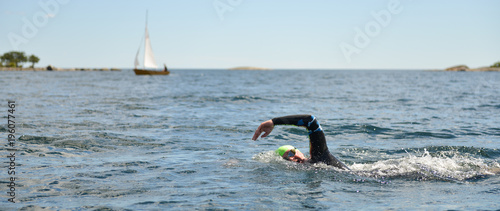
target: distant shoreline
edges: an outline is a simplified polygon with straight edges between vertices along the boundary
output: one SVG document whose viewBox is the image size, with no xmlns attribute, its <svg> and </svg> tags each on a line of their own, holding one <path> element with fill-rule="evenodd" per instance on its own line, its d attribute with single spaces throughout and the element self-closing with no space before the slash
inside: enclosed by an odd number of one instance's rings
<svg viewBox="0 0 500 211">
<path fill-rule="evenodd" d="M 267 70 L 271 70 L 273 69 L 265 68 L 257 67 L 245 66 L 241 66 L 239 67 L 229 68 L 229 70 L 260 70 L 262 71 Z"/>
<path fill-rule="evenodd" d="M 444 71 L 448 71 L 463 72 L 496 72 L 500 71 L 500 68 L 498 67 L 488 67 L 470 68 L 465 65 L 458 65 L 456 66 L 450 67 L 445 69 Z"/>
<path fill-rule="evenodd" d="M 0 71 L 121 71 L 121 69 L 117 68 L 52 68 L 51 70 L 46 67 L 26 68 L 20 68 L 4 67 L 0 67 Z"/>
<path fill-rule="evenodd" d="M 74 72 L 79 71 L 122 71 L 122 68 L 53 68 L 50 70 L 46 67 L 24 68 L 0 67 L 0 71 L 57 71 L 61 72 L 65 71 L 69 72 L 74 71 Z M 429 69 L 425 71 L 436 71 L 457 72 L 500 72 L 500 68 L 494 67 L 469 68 L 466 66 L 455 66 L 450 68 L 442 69 Z M 261 71 L 269 71 L 274 70 L 269 68 L 251 67 L 233 67 L 226 70 L 238 70 Z M 370 69 L 373 70 L 383 70 L 381 69 Z M 362 69 L 365 70 L 371 70 L 369 69 Z M 333 70 L 338 70 L 336 69 L 330 69 Z M 347 68 L 343 70 L 348 70 Z"/>
</svg>

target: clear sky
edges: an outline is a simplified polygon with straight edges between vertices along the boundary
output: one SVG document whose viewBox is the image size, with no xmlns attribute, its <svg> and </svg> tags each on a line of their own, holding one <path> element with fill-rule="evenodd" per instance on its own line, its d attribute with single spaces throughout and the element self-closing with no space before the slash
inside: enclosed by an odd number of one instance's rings
<svg viewBox="0 0 500 211">
<path fill-rule="evenodd" d="M 0 0 L 0 53 L 17 50 L 36 55 L 41 59 L 37 66 L 53 65 L 57 67 L 104 67 L 133 68 L 134 58 L 144 34 L 146 10 L 149 11 L 148 27 L 155 57 L 159 65 L 165 63 L 171 68 L 228 68 L 238 66 L 252 66 L 273 68 L 350 69 L 440 69 L 459 64 L 465 64 L 472 68 L 490 65 L 500 60 L 500 0 L 494 0 L 319 0 L 183 0 L 105 0 Z"/>
</svg>

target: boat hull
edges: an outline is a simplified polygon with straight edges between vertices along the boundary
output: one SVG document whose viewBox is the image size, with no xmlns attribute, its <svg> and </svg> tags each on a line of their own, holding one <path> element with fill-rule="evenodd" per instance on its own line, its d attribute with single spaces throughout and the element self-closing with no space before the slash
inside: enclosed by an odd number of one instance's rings
<svg viewBox="0 0 500 211">
<path fill-rule="evenodd" d="M 168 71 L 160 71 L 148 70 L 134 69 L 135 74 L 138 75 L 168 75 L 171 73 L 167 70 Z"/>
</svg>

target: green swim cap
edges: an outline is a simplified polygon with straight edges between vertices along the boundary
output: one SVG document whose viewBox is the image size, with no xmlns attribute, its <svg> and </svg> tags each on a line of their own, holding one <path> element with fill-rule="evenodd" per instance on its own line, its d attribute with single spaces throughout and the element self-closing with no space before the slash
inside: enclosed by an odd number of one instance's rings
<svg viewBox="0 0 500 211">
<path fill-rule="evenodd" d="M 295 149 L 296 148 L 290 145 L 285 145 L 280 147 L 275 151 L 275 152 L 281 156 L 283 156 L 286 151 L 291 149 Z"/>
</svg>

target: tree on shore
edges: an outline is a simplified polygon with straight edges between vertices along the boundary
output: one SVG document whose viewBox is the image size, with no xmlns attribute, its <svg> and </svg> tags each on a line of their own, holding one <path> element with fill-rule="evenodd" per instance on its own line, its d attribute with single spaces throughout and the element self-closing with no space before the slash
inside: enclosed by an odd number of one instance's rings
<svg viewBox="0 0 500 211">
<path fill-rule="evenodd" d="M 23 63 L 27 62 L 28 58 L 26 57 L 24 52 L 12 51 L 10 52 L 4 53 L 0 58 L 2 62 L 5 62 L 5 66 L 10 67 L 22 67 L 22 63 Z"/>
<path fill-rule="evenodd" d="M 34 68 L 35 63 L 38 63 L 40 59 L 36 56 L 35 55 L 31 55 L 28 59 L 29 62 L 32 63 L 31 68 Z"/>
<path fill-rule="evenodd" d="M 0 67 L 1 67 L 5 66 L 4 65 L 3 66 L 4 62 L 6 62 L 6 57 L 5 59 L 3 54 L 1 57 L 0 55 Z"/>
<path fill-rule="evenodd" d="M 493 67 L 500 68 L 500 62 L 498 62 L 494 64 L 490 67 Z"/>
</svg>

